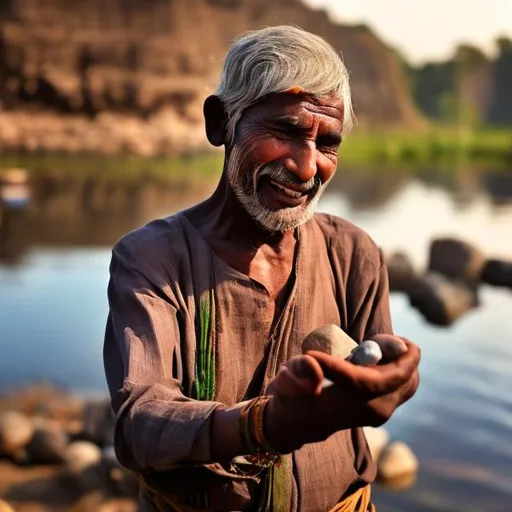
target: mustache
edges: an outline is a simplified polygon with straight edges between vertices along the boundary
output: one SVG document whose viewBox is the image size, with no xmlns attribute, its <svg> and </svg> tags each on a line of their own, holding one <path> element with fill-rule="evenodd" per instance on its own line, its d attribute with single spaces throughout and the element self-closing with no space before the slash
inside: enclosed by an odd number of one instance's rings
<svg viewBox="0 0 512 512">
<path fill-rule="evenodd" d="M 258 180 L 265 176 L 286 186 L 287 185 L 293 186 L 294 189 L 304 193 L 311 192 L 311 191 L 320 187 L 320 178 L 316 175 L 306 182 L 301 181 L 280 162 L 271 162 L 273 163 L 266 164 L 258 168 L 254 174 L 253 190 L 256 190 Z"/>
</svg>

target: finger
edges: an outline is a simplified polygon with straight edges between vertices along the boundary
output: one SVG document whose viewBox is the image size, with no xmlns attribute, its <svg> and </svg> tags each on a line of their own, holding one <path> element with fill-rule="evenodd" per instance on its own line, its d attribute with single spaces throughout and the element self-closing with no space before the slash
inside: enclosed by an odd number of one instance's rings
<svg viewBox="0 0 512 512">
<path fill-rule="evenodd" d="M 419 347 L 407 341 L 408 350 L 395 361 L 387 364 L 369 367 L 354 365 L 340 358 L 336 358 L 320 352 L 312 351 L 307 353 L 316 359 L 320 365 L 325 377 L 338 385 L 348 385 L 356 388 L 370 396 L 379 396 L 388 394 L 396 390 L 411 378 L 419 363 L 420 355 Z"/>
<path fill-rule="evenodd" d="M 367 420 L 371 422 L 377 419 L 378 423 L 387 421 L 392 415 L 398 407 L 410 400 L 417 390 L 419 383 L 419 376 L 418 372 L 415 372 L 409 381 L 397 390 L 391 393 L 374 399 L 368 402 L 367 412 L 368 416 Z"/>
<path fill-rule="evenodd" d="M 377 343 L 381 349 L 382 353 L 382 359 L 379 364 L 383 364 L 394 361 L 397 359 L 408 350 L 407 346 L 403 338 L 394 335 L 386 334 L 375 334 L 371 339 Z"/>
<path fill-rule="evenodd" d="M 272 394 L 278 394 L 282 397 L 294 397 L 318 394 L 321 392 L 321 385 L 323 378 L 323 373 L 318 363 L 313 358 L 305 356 L 296 356 L 288 361 L 285 365 L 282 366 L 268 390 Z"/>
<path fill-rule="evenodd" d="M 288 366 L 293 374 L 300 379 L 305 379 L 320 385 L 324 379 L 324 375 L 321 367 L 317 360 L 308 355 L 300 355 L 292 358 L 287 362 L 286 366 Z"/>
<path fill-rule="evenodd" d="M 272 382 L 267 391 L 269 394 L 276 395 L 282 398 L 293 398 L 305 395 L 306 394 L 312 394 L 314 390 L 311 385 L 309 387 L 307 381 L 301 381 L 294 376 L 288 367 L 283 366 L 280 370 L 274 381 Z"/>
</svg>

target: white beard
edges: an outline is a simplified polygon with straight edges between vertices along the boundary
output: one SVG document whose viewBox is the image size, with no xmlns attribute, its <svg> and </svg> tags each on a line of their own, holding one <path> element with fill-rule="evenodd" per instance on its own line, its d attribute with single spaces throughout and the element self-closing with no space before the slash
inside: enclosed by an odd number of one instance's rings
<svg viewBox="0 0 512 512">
<path fill-rule="evenodd" d="M 235 196 L 252 219 L 266 230 L 273 232 L 282 232 L 299 226 L 310 220 L 327 185 L 330 180 L 322 184 L 317 183 L 318 178 L 314 177 L 307 183 L 300 184 L 304 191 L 316 188 L 306 204 L 274 210 L 270 210 L 261 203 L 258 195 L 257 184 L 260 177 L 266 176 L 284 184 L 291 182 L 290 177 L 291 173 L 281 164 L 273 163 L 261 166 L 255 170 L 252 179 L 243 179 L 244 160 L 241 147 L 237 145 L 231 153 L 227 168 L 227 178 L 230 186 Z M 293 181 L 295 188 L 298 184 L 297 181 Z"/>
</svg>

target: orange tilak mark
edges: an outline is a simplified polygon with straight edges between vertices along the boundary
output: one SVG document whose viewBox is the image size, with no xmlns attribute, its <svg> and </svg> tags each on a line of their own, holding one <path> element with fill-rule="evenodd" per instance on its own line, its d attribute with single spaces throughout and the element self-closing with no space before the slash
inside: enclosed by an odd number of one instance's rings
<svg viewBox="0 0 512 512">
<path fill-rule="evenodd" d="M 283 93 L 298 94 L 304 93 L 306 92 L 304 88 L 300 86 L 294 86 L 290 88 L 282 92 L 285 92 Z"/>
</svg>

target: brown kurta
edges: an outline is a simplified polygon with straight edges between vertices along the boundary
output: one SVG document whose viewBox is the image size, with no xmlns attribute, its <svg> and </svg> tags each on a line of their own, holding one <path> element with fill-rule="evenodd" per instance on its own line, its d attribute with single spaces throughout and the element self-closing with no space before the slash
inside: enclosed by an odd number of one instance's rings
<svg viewBox="0 0 512 512">
<path fill-rule="evenodd" d="M 258 478 L 229 478 L 220 465 L 210 465 L 210 417 L 215 408 L 236 404 L 268 384 L 282 363 L 301 352 L 302 339 L 313 329 L 330 322 L 337 324 L 358 342 L 376 333 L 392 333 L 389 304 L 387 272 L 380 251 L 368 235 L 345 220 L 324 214 L 317 214 L 297 231 L 298 238 L 294 284 L 278 323 L 274 327 L 266 311 L 272 310 L 269 296 L 264 287 L 228 265 L 218 257 L 188 219 L 185 211 L 167 218 L 155 221 L 123 237 L 114 247 L 108 293 L 110 306 L 104 349 L 104 363 L 114 411 L 117 415 L 115 439 L 116 452 L 121 463 L 138 473 L 150 474 L 162 489 L 179 492 L 182 496 L 199 491 L 207 493 L 211 509 L 231 511 L 247 509 L 256 496 Z M 322 512 L 331 509 L 351 487 L 374 480 L 375 470 L 362 429 L 337 433 L 324 442 L 307 445 L 293 454 L 293 499 L 289 511 Z M 215 403 L 191 400 L 195 369 L 196 339 L 195 318 L 199 295 L 210 287 L 214 289 L 216 304 L 215 324 L 217 341 Z M 151 491 L 142 496 L 147 510 L 153 510 Z"/>
</svg>

